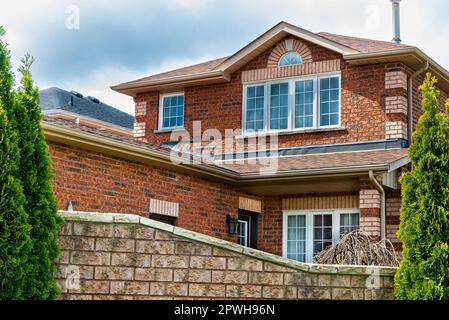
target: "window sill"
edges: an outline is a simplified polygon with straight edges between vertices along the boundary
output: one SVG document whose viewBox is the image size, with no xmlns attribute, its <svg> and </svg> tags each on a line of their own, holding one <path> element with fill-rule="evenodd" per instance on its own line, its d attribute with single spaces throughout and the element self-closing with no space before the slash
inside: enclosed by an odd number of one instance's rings
<svg viewBox="0 0 449 320">
<path fill-rule="evenodd" d="M 236 139 L 242 139 L 256 137 L 264 137 L 272 135 L 289 135 L 307 133 L 318 133 L 323 132 L 342 131 L 346 130 L 346 127 L 343 127 L 339 126 L 337 127 L 318 128 L 308 129 L 295 130 L 283 131 L 277 131 L 265 132 L 250 134 L 249 133 L 236 136 Z"/>
<path fill-rule="evenodd" d="M 187 130 L 183 127 L 180 127 L 176 128 L 171 128 L 157 129 L 153 130 L 153 133 L 166 133 L 179 131 L 183 131 Z"/>
</svg>

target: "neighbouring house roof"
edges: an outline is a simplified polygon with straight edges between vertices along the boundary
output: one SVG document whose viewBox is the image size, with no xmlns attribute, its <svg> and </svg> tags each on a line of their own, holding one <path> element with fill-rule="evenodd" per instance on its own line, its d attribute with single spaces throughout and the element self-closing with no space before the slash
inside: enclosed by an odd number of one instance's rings
<svg viewBox="0 0 449 320">
<path fill-rule="evenodd" d="M 341 54 L 345 60 L 352 64 L 364 64 L 388 62 L 402 62 L 413 69 L 419 69 L 427 60 L 430 65 L 430 70 L 439 78 L 441 87 L 449 90 L 449 72 L 416 47 L 408 45 L 391 43 L 391 42 L 351 37 L 324 32 L 314 33 L 285 22 L 280 22 L 231 56 L 209 61 L 191 66 L 162 73 L 112 86 L 113 90 L 129 95 L 134 96 L 138 93 L 150 90 L 158 90 L 179 89 L 189 85 L 220 83 L 229 81 L 231 73 L 237 70 L 267 49 L 288 35 L 292 35 Z"/>
<path fill-rule="evenodd" d="M 132 130 L 134 123 L 134 117 L 129 114 L 104 103 L 92 97 L 85 97 L 80 94 L 75 92 L 70 92 L 56 87 L 52 87 L 40 91 L 40 107 L 44 114 L 47 115 L 62 113 L 75 115 L 91 119 L 99 120 L 104 123 Z"/>
</svg>

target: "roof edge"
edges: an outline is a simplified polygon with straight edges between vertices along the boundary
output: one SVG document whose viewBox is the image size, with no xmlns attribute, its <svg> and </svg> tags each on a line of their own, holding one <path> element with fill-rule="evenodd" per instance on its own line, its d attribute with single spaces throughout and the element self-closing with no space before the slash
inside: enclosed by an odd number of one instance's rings
<svg viewBox="0 0 449 320">
<path fill-rule="evenodd" d="M 369 53 L 364 53 L 348 54 L 343 56 L 345 60 L 350 61 L 367 59 L 384 58 L 405 55 L 413 55 L 419 59 L 423 62 L 428 61 L 430 65 L 430 68 L 434 70 L 441 78 L 447 81 L 449 86 L 449 71 L 447 70 L 433 59 L 416 46 L 412 46 L 409 48 L 404 48 L 392 50 L 381 51 Z"/>
<path fill-rule="evenodd" d="M 144 88 L 150 88 L 155 86 L 159 86 L 175 84 L 181 85 L 182 83 L 186 83 L 196 81 L 208 80 L 216 78 L 217 79 L 221 79 L 225 81 L 230 81 L 230 76 L 224 72 L 219 70 L 213 70 L 211 71 L 198 73 L 194 74 L 184 75 L 153 80 L 145 80 L 133 82 L 129 82 L 110 86 L 111 89 L 118 92 L 127 94 L 132 91 Z"/>
</svg>

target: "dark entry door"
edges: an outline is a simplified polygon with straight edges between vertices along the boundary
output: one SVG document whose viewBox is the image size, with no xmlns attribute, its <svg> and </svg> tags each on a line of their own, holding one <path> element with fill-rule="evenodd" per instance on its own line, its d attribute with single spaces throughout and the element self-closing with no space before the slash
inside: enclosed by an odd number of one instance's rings
<svg viewBox="0 0 449 320">
<path fill-rule="evenodd" d="M 245 246 L 253 248 L 257 248 L 257 225 L 258 215 L 244 210 L 239 210 L 238 219 L 238 243 Z"/>
</svg>

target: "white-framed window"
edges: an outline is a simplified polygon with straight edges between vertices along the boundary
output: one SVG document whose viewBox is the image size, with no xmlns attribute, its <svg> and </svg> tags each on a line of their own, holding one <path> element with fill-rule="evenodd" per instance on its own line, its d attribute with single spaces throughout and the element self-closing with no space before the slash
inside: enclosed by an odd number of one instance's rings
<svg viewBox="0 0 449 320">
<path fill-rule="evenodd" d="M 184 93 L 179 93 L 162 94 L 160 97 L 159 116 L 159 130 L 172 129 L 183 128 L 184 124 Z"/>
<path fill-rule="evenodd" d="M 344 214 L 340 214 L 340 236 L 341 237 L 345 234 L 352 232 L 350 231 L 358 230 L 359 228 L 359 214 L 357 213 L 348 213 Z"/>
<path fill-rule="evenodd" d="M 340 127 L 341 123 L 341 78 L 340 73 L 332 73 L 319 75 L 281 79 L 245 84 L 243 92 L 243 129 L 246 134 L 266 132 L 300 131 L 310 129 Z"/>
<path fill-rule="evenodd" d="M 336 209 L 334 210 L 298 210 L 284 211 L 283 216 L 283 256 L 292 259 L 303 262 L 312 262 L 315 255 L 329 246 L 339 241 L 343 231 L 350 230 L 351 231 L 359 228 L 359 209 Z"/>
<path fill-rule="evenodd" d="M 286 53 L 279 59 L 278 66 L 281 67 L 300 64 L 302 63 L 302 59 L 299 53 L 292 51 L 290 51 Z"/>
<path fill-rule="evenodd" d="M 248 240 L 249 234 L 249 226 L 248 221 L 240 220 L 239 219 L 237 224 L 238 230 L 237 239 L 238 237 L 238 243 L 243 246 L 248 246 L 249 242 Z"/>
</svg>

